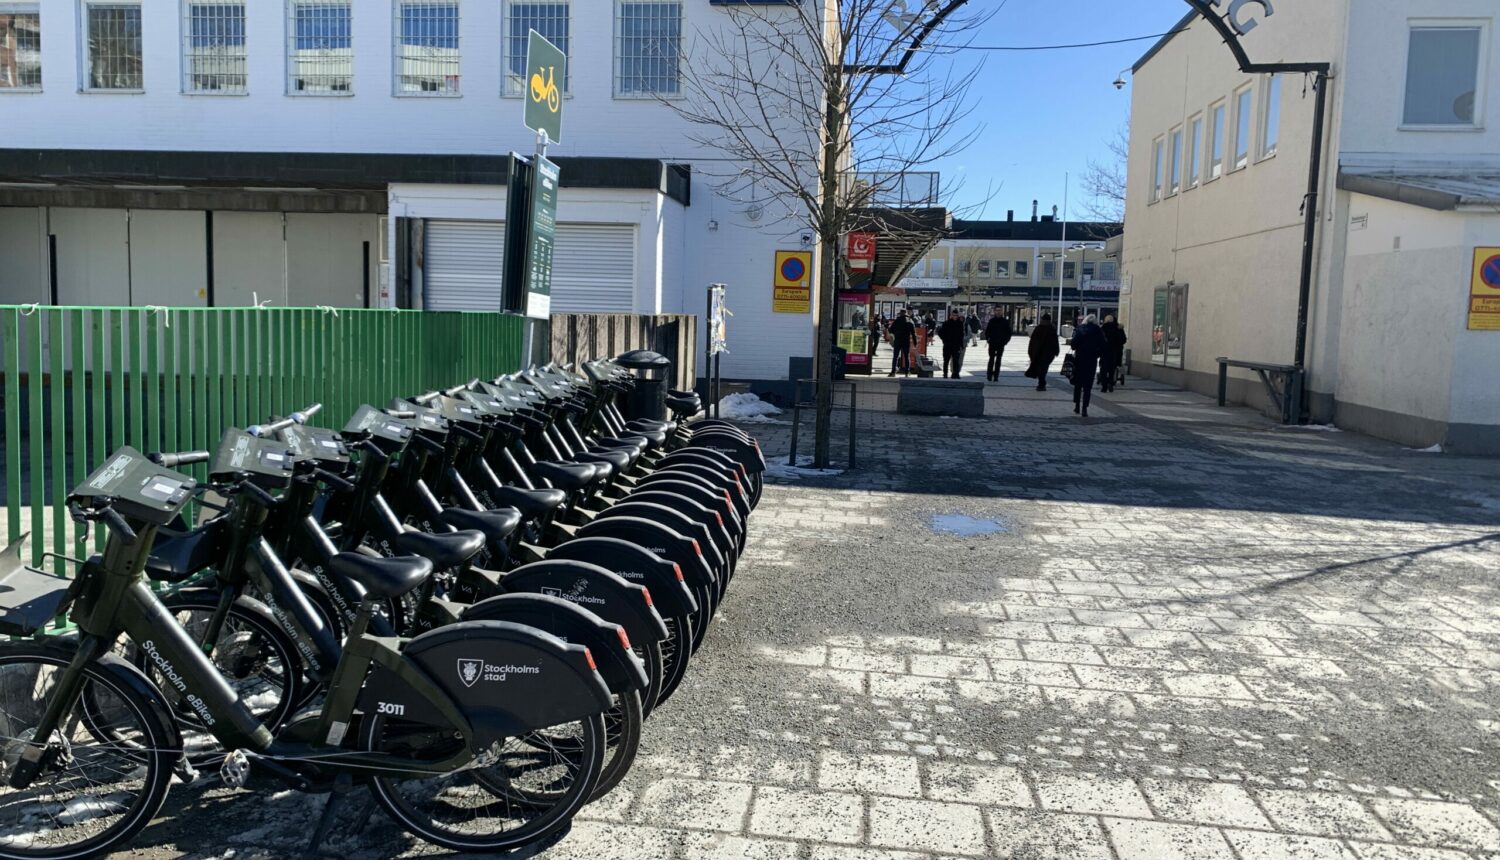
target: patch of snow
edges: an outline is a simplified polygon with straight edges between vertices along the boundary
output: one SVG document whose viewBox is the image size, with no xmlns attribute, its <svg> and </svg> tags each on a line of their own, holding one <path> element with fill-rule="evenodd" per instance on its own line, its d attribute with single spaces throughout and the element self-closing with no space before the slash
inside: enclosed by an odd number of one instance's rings
<svg viewBox="0 0 1500 860">
<path fill-rule="evenodd" d="M 1345 432 L 1336 426 L 1324 424 L 1308 424 L 1306 425 L 1288 425 L 1289 429 L 1306 431 L 1336 433 L 1340 433 Z"/>
<path fill-rule="evenodd" d="M 754 393 L 735 393 L 723 397 L 718 405 L 719 417 L 727 420 L 746 421 L 765 420 L 771 416 L 781 414 L 782 410 L 774 405 L 762 400 Z"/>
<path fill-rule="evenodd" d="M 1420 449 L 1407 449 L 1417 453 L 1442 453 L 1443 449 L 1441 444 L 1435 444 L 1429 447 Z"/>
<path fill-rule="evenodd" d="M 800 457 L 797 465 L 793 466 L 778 458 L 768 463 L 764 475 L 769 478 L 775 478 L 783 480 L 798 480 L 804 478 L 833 477 L 843 474 L 845 470 L 837 469 L 811 469 L 812 457 Z"/>
<path fill-rule="evenodd" d="M 98 818 L 121 813 L 128 809 L 128 796 L 117 795 L 103 798 L 87 795 L 70 799 L 65 803 L 64 808 L 57 816 L 58 823 L 68 826 L 79 824 Z"/>
</svg>

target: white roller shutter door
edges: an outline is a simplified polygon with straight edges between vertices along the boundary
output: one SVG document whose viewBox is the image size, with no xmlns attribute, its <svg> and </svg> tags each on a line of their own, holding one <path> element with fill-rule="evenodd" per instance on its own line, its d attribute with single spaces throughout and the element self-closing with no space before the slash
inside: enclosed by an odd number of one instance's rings
<svg viewBox="0 0 1500 860">
<path fill-rule="evenodd" d="M 555 239 L 551 307 L 552 313 L 628 313 L 634 311 L 636 230 L 633 225 L 558 224 Z"/>
<path fill-rule="evenodd" d="M 429 220 L 426 225 L 426 250 L 424 268 L 424 305 L 428 311 L 497 311 L 501 308 L 505 229 L 503 222 Z"/>
</svg>

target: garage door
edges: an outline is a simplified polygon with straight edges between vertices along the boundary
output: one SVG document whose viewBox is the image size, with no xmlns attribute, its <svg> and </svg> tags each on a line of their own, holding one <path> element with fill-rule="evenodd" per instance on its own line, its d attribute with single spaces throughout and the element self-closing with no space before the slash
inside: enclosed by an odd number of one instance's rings
<svg viewBox="0 0 1500 860">
<path fill-rule="evenodd" d="M 558 224 L 555 240 L 551 308 L 552 313 L 589 313 L 630 312 L 634 311 L 636 228 L 632 225 L 602 225 Z"/>
<path fill-rule="evenodd" d="M 426 225 L 426 249 L 424 271 L 424 306 L 428 311 L 495 311 L 501 309 L 504 238 L 504 222 L 429 220 Z"/>
</svg>

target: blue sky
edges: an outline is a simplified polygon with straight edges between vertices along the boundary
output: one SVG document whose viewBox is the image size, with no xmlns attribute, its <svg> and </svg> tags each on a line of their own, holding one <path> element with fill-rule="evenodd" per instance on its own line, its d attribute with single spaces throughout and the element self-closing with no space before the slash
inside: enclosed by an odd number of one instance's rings
<svg viewBox="0 0 1500 860">
<path fill-rule="evenodd" d="M 1106 141 L 1129 119 L 1130 89 L 1118 91 L 1111 85 L 1121 70 L 1129 67 L 1154 43 L 1146 41 L 1111 46 L 1044 52 L 982 52 L 984 67 L 972 93 L 977 106 L 972 121 L 984 126 L 981 136 L 967 151 L 936 166 L 948 178 L 964 177 L 954 206 L 975 206 L 985 202 L 990 189 L 998 188 L 982 213 L 969 216 L 1004 220 L 1007 208 L 1028 219 L 1033 198 L 1039 200 L 1043 214 L 1063 204 L 1064 172 L 1073 173 L 1071 212 L 1079 218 L 1081 189 L 1077 181 L 1090 159 L 1108 159 Z M 1190 8 L 1180 0 L 1004 0 L 1004 4 L 972 42 L 982 46 L 1026 46 L 1095 42 L 1168 32 Z M 999 6 L 1003 0 L 970 0 L 971 5 Z M 973 58 L 959 57 L 956 62 L 971 62 Z"/>
</svg>

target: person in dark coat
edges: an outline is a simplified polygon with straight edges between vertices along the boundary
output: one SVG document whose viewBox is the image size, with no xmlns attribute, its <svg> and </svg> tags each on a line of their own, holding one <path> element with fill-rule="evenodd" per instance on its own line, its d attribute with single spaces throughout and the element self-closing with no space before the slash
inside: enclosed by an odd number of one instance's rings
<svg viewBox="0 0 1500 860">
<path fill-rule="evenodd" d="M 944 377 L 960 378 L 963 361 L 963 356 L 968 336 L 966 321 L 958 312 L 953 312 L 938 330 L 938 337 L 943 342 L 944 365 Z"/>
<path fill-rule="evenodd" d="M 1028 346 L 1028 353 L 1031 364 L 1025 375 L 1038 381 L 1037 391 L 1045 391 L 1047 387 L 1047 374 L 1051 364 L 1060 352 L 1058 333 L 1050 314 L 1044 314 L 1041 319 L 1032 329 Z"/>
<path fill-rule="evenodd" d="M 1105 336 L 1094 315 L 1090 313 L 1075 330 L 1070 344 L 1074 352 L 1075 358 L 1073 373 L 1075 412 L 1086 419 L 1100 360 L 1107 348 Z"/>
<path fill-rule="evenodd" d="M 989 358 L 987 377 L 988 381 L 999 381 L 1000 370 L 1005 348 L 1013 337 L 1013 332 L 1009 318 L 998 312 L 990 320 L 985 329 L 985 338 L 988 344 Z"/>
<path fill-rule="evenodd" d="M 889 326 L 887 332 L 891 338 L 893 350 L 892 370 L 888 376 L 895 376 L 898 369 L 909 376 L 910 368 L 910 353 L 913 340 L 917 329 L 908 318 L 906 310 L 898 312 L 897 318 Z"/>
<path fill-rule="evenodd" d="M 1112 315 L 1106 317 L 1101 329 L 1106 342 L 1106 348 L 1100 360 L 1101 391 L 1106 393 L 1114 391 L 1119 369 L 1123 364 L 1123 352 L 1128 340 L 1125 330 Z"/>
<path fill-rule="evenodd" d="M 969 335 L 969 345 L 973 346 L 977 345 L 977 339 L 980 334 L 982 329 L 982 325 L 977 313 L 971 310 L 967 318 L 966 323 Z"/>
</svg>

